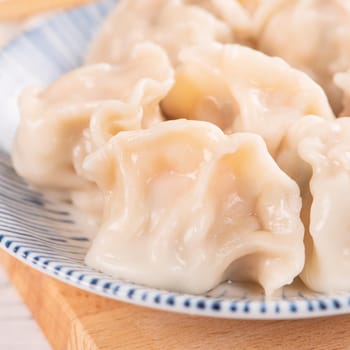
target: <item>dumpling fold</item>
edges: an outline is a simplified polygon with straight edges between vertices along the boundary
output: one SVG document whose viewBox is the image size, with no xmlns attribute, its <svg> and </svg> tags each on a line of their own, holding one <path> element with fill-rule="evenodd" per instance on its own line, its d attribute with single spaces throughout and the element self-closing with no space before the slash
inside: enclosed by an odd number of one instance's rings
<svg viewBox="0 0 350 350">
<path fill-rule="evenodd" d="M 281 59 L 270 57 L 250 48 L 235 44 L 227 45 L 216 43 L 212 43 L 182 50 L 179 57 L 181 63 L 175 70 L 175 83 L 169 93 L 161 103 L 161 107 L 165 115 L 170 119 L 183 118 L 208 121 L 218 125 L 225 133 L 240 132 L 252 132 L 262 136 L 266 143 L 270 152 L 274 156 L 285 133 L 295 121 L 308 114 L 316 114 L 327 119 L 335 119 L 326 96 L 320 87 L 305 74 L 291 67 Z"/>
<path fill-rule="evenodd" d="M 259 282 L 268 294 L 293 280 L 301 272 L 304 262 L 303 228 L 300 218 L 301 201 L 298 187 L 295 182 L 282 172 L 269 154 L 263 141 L 259 136 L 251 134 L 224 135 L 220 129 L 206 122 L 183 120 L 162 122 L 148 129 L 120 133 L 114 137 L 103 147 L 86 158 L 83 167 L 86 177 L 96 182 L 104 197 L 105 209 L 101 227 L 86 257 L 87 264 L 113 276 L 160 288 L 191 293 L 204 293 L 225 280 L 250 280 Z"/>
</svg>

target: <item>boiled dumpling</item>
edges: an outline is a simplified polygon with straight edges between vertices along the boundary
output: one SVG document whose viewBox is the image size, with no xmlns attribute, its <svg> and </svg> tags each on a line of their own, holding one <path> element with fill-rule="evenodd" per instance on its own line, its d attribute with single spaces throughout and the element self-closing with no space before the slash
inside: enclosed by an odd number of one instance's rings
<svg viewBox="0 0 350 350">
<path fill-rule="evenodd" d="M 295 182 L 282 172 L 270 156 L 263 141 L 259 136 L 251 134 L 237 134 L 226 136 L 215 125 L 199 121 L 178 120 L 160 123 L 149 129 L 119 133 L 101 149 L 87 157 L 83 165 L 87 177 L 96 182 L 104 194 L 106 208 L 101 228 L 86 257 L 87 264 L 113 276 L 156 287 L 191 293 L 204 293 L 226 279 L 252 280 L 260 283 L 268 294 L 291 281 L 302 269 L 304 261 L 303 227 L 299 217 L 301 204 L 298 187 Z"/>
<path fill-rule="evenodd" d="M 86 66 L 66 74 L 46 89 L 29 89 L 22 94 L 20 102 L 21 121 L 17 133 L 13 151 L 13 161 L 17 172 L 29 182 L 37 186 L 64 189 L 83 189 L 86 181 L 76 176 L 72 163 L 73 148 L 82 138 L 83 131 L 89 127 L 91 116 L 96 112 L 100 115 L 99 108 L 106 109 L 102 104 L 108 102 L 108 106 L 121 103 L 125 110 L 123 114 L 127 114 L 138 103 L 157 106 L 159 101 L 168 91 L 172 83 L 172 70 L 165 53 L 160 48 L 150 44 L 145 44 L 135 49 L 130 61 L 124 65 L 116 66 L 105 64 Z M 145 121 L 141 120 L 135 127 L 141 127 L 142 122 L 149 124 L 161 119 L 159 112 L 152 111 L 149 115 L 145 115 Z M 110 125 L 113 121 L 118 122 L 118 117 L 111 112 L 101 118 L 111 118 Z M 138 115 L 134 113 L 128 117 L 133 121 Z M 131 106 L 124 106 L 127 101 Z M 157 60 L 157 67 L 153 65 Z"/>
<path fill-rule="evenodd" d="M 350 52 L 349 48 L 350 36 L 350 2 L 346 0 L 280 0 L 278 1 L 267 1 L 267 5 L 262 2 L 262 7 L 270 7 L 269 15 L 262 21 L 260 16 L 260 24 L 258 30 L 258 48 L 268 54 L 282 57 L 294 67 L 301 69 L 307 73 L 324 88 L 336 113 L 341 110 L 341 92 L 333 83 L 334 73 L 346 71 L 350 68 Z"/>
<path fill-rule="evenodd" d="M 291 68 L 288 64 L 278 58 L 272 58 L 252 49 L 235 44 L 227 45 L 213 43 L 184 50 L 179 54 L 181 64 L 175 69 L 175 84 L 160 105 L 164 113 L 169 119 L 184 118 L 209 121 L 214 123 L 227 133 L 240 131 L 257 133 L 263 137 L 267 144 L 270 152 L 274 155 L 285 132 L 292 123 L 299 118 L 309 114 L 317 114 L 329 119 L 334 118 L 326 97 L 321 88 L 303 73 Z"/>
<path fill-rule="evenodd" d="M 259 7 L 259 6 L 263 1 L 267 1 L 265 0 L 239 0 L 239 2 L 249 13 L 254 14 Z"/>
<path fill-rule="evenodd" d="M 348 277 L 350 273 L 350 218 L 349 214 L 350 208 L 350 118 L 340 118 L 335 121 L 328 121 L 315 116 L 300 120 L 290 130 L 282 145 L 283 152 L 277 159 L 281 168 L 298 181 L 302 188 L 303 200 L 303 217 L 306 229 L 305 241 L 306 247 L 306 261 L 301 277 L 305 284 L 313 290 L 320 292 L 344 291 L 350 289 L 350 281 Z"/>
<path fill-rule="evenodd" d="M 334 77 L 334 81 L 337 86 L 341 89 L 343 93 L 342 102 L 342 110 L 340 114 L 342 116 L 350 116 L 350 71 L 342 73 L 337 73 Z"/>
<path fill-rule="evenodd" d="M 95 191 L 95 185 L 80 176 L 80 166 L 85 156 L 121 130 L 127 130 L 145 127 L 162 120 L 158 105 L 173 83 L 173 72 L 166 53 L 158 46 L 145 43 L 135 47 L 128 62 L 121 65 L 100 64 L 82 67 L 65 75 L 45 89 L 29 89 L 22 94 L 20 102 L 21 121 L 17 131 L 12 154 L 16 171 L 31 184 L 45 189 L 72 191 Z M 82 194 L 71 195 L 83 204 Z"/>
<path fill-rule="evenodd" d="M 172 62 L 177 64 L 177 56 L 181 48 L 188 47 L 194 44 L 216 41 L 223 42 L 231 42 L 233 38 L 232 30 L 228 25 L 203 8 L 185 3 L 187 2 L 176 0 L 171 0 L 167 1 L 163 0 L 122 0 L 118 4 L 105 23 L 95 39 L 87 58 L 87 63 L 102 62 L 120 62 L 126 59 L 125 57 L 135 44 L 147 40 L 152 41 L 163 47 L 167 51 Z"/>
<path fill-rule="evenodd" d="M 234 41 L 237 43 L 252 45 L 254 40 L 254 32 L 252 12 L 257 5 L 255 0 L 245 0 L 241 1 L 235 0 L 184 0 L 188 4 L 194 4 L 204 8 L 229 25 L 234 34 Z"/>
</svg>

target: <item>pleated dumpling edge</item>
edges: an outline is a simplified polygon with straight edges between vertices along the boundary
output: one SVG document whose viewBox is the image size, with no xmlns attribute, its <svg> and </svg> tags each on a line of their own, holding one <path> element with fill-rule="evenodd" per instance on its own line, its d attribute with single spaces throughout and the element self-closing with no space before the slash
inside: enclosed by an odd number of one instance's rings
<svg viewBox="0 0 350 350">
<path fill-rule="evenodd" d="M 281 171 L 269 154 L 263 141 L 259 136 L 251 134 L 224 135 L 220 129 L 208 122 L 182 120 L 164 122 L 147 129 L 121 133 L 113 138 L 101 149 L 87 157 L 83 166 L 86 172 L 85 176 L 95 181 L 104 194 L 105 211 L 101 227 L 86 257 L 87 264 L 112 276 L 159 288 L 190 293 L 203 293 L 228 279 L 249 280 L 259 282 L 268 294 L 281 287 L 292 282 L 302 269 L 304 264 L 303 226 L 300 219 L 301 200 L 297 184 Z"/>
</svg>

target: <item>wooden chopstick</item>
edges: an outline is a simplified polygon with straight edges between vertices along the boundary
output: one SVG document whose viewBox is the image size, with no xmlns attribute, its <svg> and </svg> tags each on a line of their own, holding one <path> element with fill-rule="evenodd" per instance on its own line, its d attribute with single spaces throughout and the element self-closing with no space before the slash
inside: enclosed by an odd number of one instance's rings
<svg viewBox="0 0 350 350">
<path fill-rule="evenodd" d="M 15 20 L 19 20 L 42 12 L 53 10 L 61 9 L 90 2 L 94 0 L 2 0 L 0 3 L 0 20 L 5 21 Z"/>
</svg>

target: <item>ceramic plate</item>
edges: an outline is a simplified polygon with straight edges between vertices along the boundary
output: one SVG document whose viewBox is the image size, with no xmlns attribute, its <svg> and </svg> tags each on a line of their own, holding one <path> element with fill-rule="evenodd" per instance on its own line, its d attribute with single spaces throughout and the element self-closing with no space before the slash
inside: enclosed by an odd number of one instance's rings
<svg viewBox="0 0 350 350">
<path fill-rule="evenodd" d="M 308 290 L 298 281 L 291 286 L 287 286 L 270 299 L 266 299 L 262 291 L 258 286 L 240 283 L 225 283 L 204 295 L 188 295 L 150 288 L 114 279 L 89 267 L 84 264 L 84 257 L 90 243 L 90 233 L 82 230 L 72 208 L 63 203 L 46 198 L 44 194 L 32 190 L 17 176 L 12 168 L 8 153 L 18 119 L 18 113 L 16 100 L 21 89 L 30 84 L 46 84 L 63 73 L 81 64 L 85 52 L 91 38 L 103 19 L 114 4 L 114 1 L 104 1 L 99 3 L 85 6 L 61 13 L 47 19 L 24 33 L 6 46 L 0 54 L 0 99 L 1 103 L 0 128 L 0 247 L 29 265 L 47 274 L 84 290 L 114 299 L 155 308 L 191 314 L 230 318 L 273 319 L 325 316 L 350 312 L 350 292 L 332 295 L 318 294 Z"/>
</svg>

